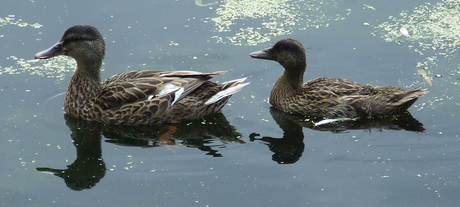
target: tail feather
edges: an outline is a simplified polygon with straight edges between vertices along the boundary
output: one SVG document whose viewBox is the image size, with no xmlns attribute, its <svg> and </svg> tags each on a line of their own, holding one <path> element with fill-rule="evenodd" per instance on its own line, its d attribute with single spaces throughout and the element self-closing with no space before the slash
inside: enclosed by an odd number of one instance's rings
<svg viewBox="0 0 460 207">
<path fill-rule="evenodd" d="M 402 97 L 396 102 L 393 104 L 398 105 L 403 105 L 412 102 L 410 105 L 408 105 L 406 109 L 412 105 L 419 97 L 429 92 L 425 89 L 415 88 L 407 91 L 406 90 L 404 94 L 401 94 Z"/>
<path fill-rule="evenodd" d="M 397 101 L 391 104 L 393 105 L 392 109 L 393 113 L 401 113 L 405 111 L 410 107 L 417 101 L 419 97 L 429 92 L 425 89 L 415 88 L 407 91 L 403 94 L 401 94 L 402 97 Z"/>
<path fill-rule="evenodd" d="M 200 77 L 206 80 L 208 80 L 219 75 L 226 73 L 228 71 L 219 71 L 208 73 L 204 73 L 193 71 L 175 71 L 173 72 L 169 72 L 160 76 L 161 77 L 172 77 L 191 78 L 196 78 Z"/>
<path fill-rule="evenodd" d="M 343 117 L 372 116 L 390 115 L 399 114 L 405 111 L 421 96 L 429 92 L 425 89 L 416 88 L 405 91 L 399 91 L 394 93 L 386 94 L 387 93 L 370 96 L 366 95 L 356 95 L 344 96 L 339 99 L 337 105 L 334 109 L 329 112 L 329 117 Z"/>
<path fill-rule="evenodd" d="M 374 107 L 374 108 L 371 113 L 371 114 L 380 115 L 399 114 L 405 111 L 415 103 L 419 97 L 429 92 L 425 89 L 418 88 L 414 88 L 403 92 L 390 99 L 386 105 L 385 110 L 380 111 L 379 109 Z"/>
<path fill-rule="evenodd" d="M 245 86 L 249 84 L 250 83 L 244 83 L 242 82 L 246 80 L 246 78 L 240 78 L 242 79 L 238 79 L 230 81 L 223 83 L 223 90 L 222 90 L 213 96 L 205 102 L 205 105 L 210 105 L 215 103 L 220 100 L 224 98 L 232 95 L 238 92 Z"/>
</svg>

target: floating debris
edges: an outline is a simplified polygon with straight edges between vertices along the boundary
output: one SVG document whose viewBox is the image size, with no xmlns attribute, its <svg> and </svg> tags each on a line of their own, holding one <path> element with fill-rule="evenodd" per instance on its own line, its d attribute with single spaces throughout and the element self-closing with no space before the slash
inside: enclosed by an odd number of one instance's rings
<svg viewBox="0 0 460 207">
<path fill-rule="evenodd" d="M 333 119 L 325 119 L 318 122 L 314 123 L 314 126 L 318 126 L 328 124 L 337 122 L 350 121 L 354 121 L 358 119 L 359 118 L 337 118 Z"/>
<path fill-rule="evenodd" d="M 425 70 L 417 70 L 419 73 L 425 80 L 431 87 L 432 85 L 432 84 L 431 80 L 428 76 Z"/>
<path fill-rule="evenodd" d="M 339 121 L 339 119 L 325 119 L 323 120 L 322 120 L 318 122 L 314 123 L 314 126 L 318 126 L 331 123 Z"/>
<path fill-rule="evenodd" d="M 366 4 L 363 4 L 363 9 L 367 9 L 376 10 L 374 7 Z"/>
<path fill-rule="evenodd" d="M 406 26 L 402 26 L 400 29 L 400 31 L 403 36 L 410 37 L 409 33 L 405 27 Z"/>
<path fill-rule="evenodd" d="M 210 6 L 218 3 L 217 1 L 209 3 L 204 4 L 202 1 L 203 0 L 195 0 L 195 4 L 198 6 L 203 7 Z"/>
</svg>

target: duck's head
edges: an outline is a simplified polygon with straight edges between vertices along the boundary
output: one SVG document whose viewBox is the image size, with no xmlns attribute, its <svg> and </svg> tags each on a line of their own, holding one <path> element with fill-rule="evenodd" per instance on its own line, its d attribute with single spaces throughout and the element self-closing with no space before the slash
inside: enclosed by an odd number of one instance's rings
<svg viewBox="0 0 460 207">
<path fill-rule="evenodd" d="M 48 49 L 37 53 L 35 56 L 36 59 L 46 59 L 61 55 L 71 56 L 76 60 L 78 65 L 81 62 L 101 62 L 104 57 L 105 53 L 105 43 L 102 36 L 96 27 L 85 25 L 76 25 L 66 30 L 60 41 Z"/>
<path fill-rule="evenodd" d="M 293 39 L 288 38 L 278 41 L 274 46 L 262 50 L 250 53 L 250 57 L 254 58 L 272 60 L 276 61 L 282 65 L 286 70 L 305 70 L 306 66 L 306 57 L 305 50 L 302 44 L 298 41 Z"/>
</svg>

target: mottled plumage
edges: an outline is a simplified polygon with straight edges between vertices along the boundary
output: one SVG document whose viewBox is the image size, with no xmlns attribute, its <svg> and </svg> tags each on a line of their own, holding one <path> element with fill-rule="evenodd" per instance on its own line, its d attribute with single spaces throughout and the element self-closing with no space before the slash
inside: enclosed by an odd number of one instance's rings
<svg viewBox="0 0 460 207">
<path fill-rule="evenodd" d="M 305 49 L 301 43 L 292 39 L 283 39 L 278 42 L 272 47 L 259 51 L 251 53 L 250 56 L 254 58 L 273 60 L 277 61 L 285 68 L 284 72 L 276 82 L 271 92 L 269 100 L 270 104 L 276 108 L 285 112 L 312 116 L 329 118 L 346 117 L 350 118 L 355 117 L 363 117 L 400 114 L 405 111 L 422 95 L 427 93 L 428 91 L 418 88 L 406 90 L 391 86 L 381 86 L 363 85 L 343 79 L 323 77 L 313 79 L 307 82 L 303 83 L 303 77 L 307 65 L 306 60 Z"/>
<path fill-rule="evenodd" d="M 105 53 L 105 43 L 102 36 L 96 28 L 88 25 L 77 25 L 68 29 L 59 42 L 50 48 L 36 54 L 35 58 L 46 59 L 61 55 L 71 56 L 77 61 L 77 67 L 69 84 L 65 99 L 64 108 L 65 112 L 72 117 L 89 121 L 93 121 L 113 125 L 148 125 L 164 123 L 174 123 L 182 120 L 195 119 L 217 112 L 226 104 L 232 94 L 237 92 L 248 83 L 242 83 L 246 78 L 239 79 L 219 84 L 208 80 L 218 75 L 225 73 L 224 71 L 209 73 L 203 73 L 191 71 L 153 71 L 141 70 L 122 73 L 114 75 L 101 83 L 100 69 Z"/>
</svg>

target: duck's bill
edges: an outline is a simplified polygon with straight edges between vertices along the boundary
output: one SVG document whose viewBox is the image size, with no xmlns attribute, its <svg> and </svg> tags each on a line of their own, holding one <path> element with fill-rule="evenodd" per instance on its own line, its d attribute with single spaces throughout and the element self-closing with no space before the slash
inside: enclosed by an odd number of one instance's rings
<svg viewBox="0 0 460 207">
<path fill-rule="evenodd" d="M 250 53 L 250 56 L 253 58 L 264 59 L 273 60 L 273 59 L 269 54 L 269 52 L 271 48 L 267 48 L 259 51 L 257 51 Z"/>
<path fill-rule="evenodd" d="M 62 42 L 59 42 L 57 43 L 48 49 L 42 51 L 37 53 L 35 56 L 35 59 L 46 59 L 61 55 L 64 55 L 65 53 L 66 52 L 62 51 Z"/>
</svg>

